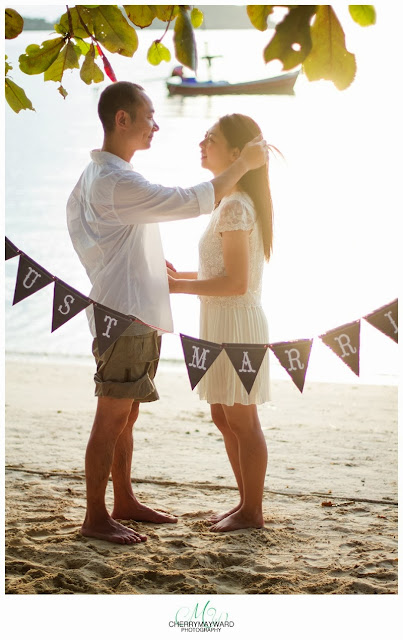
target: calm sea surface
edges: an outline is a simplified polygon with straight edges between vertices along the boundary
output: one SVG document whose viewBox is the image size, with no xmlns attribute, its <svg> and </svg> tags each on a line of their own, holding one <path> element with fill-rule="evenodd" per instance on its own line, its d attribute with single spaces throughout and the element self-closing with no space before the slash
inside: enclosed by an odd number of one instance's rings
<svg viewBox="0 0 403 640">
<path fill-rule="evenodd" d="M 135 155 L 133 166 L 150 180 L 166 185 L 191 186 L 212 176 L 200 167 L 199 140 L 219 116 L 236 111 L 256 118 L 267 140 L 282 150 L 286 160 L 272 159 L 271 177 L 275 214 L 275 253 L 265 272 L 263 302 L 268 317 L 271 342 L 314 337 L 330 329 L 359 318 L 398 296 L 398 250 L 397 223 L 401 198 L 396 157 L 401 148 L 397 135 L 397 105 L 390 95 L 395 73 L 375 43 L 387 35 L 387 25 L 378 17 L 378 32 L 352 27 L 347 43 L 358 54 L 358 76 L 350 89 L 340 93 L 328 83 L 309 84 L 303 76 L 298 79 L 295 96 L 229 96 L 186 98 L 169 98 L 164 83 L 175 63 L 151 67 L 146 61 L 146 49 L 159 32 L 140 32 L 140 47 L 132 60 L 109 55 L 118 79 L 128 79 L 141 84 L 153 100 L 160 131 L 154 138 L 152 149 Z M 89 282 L 70 242 L 65 221 L 65 202 L 89 159 L 89 150 L 102 145 L 102 135 L 96 112 L 98 96 L 105 84 L 87 87 L 76 74 L 67 74 L 63 84 L 69 93 L 65 102 L 57 91 L 57 84 L 19 73 L 18 57 L 29 43 L 46 40 L 48 32 L 29 32 L 6 44 L 13 79 L 24 87 L 37 112 L 14 113 L 6 106 L 6 236 L 35 261 L 85 294 L 90 290 Z M 33 357 L 90 360 L 91 339 L 84 312 L 51 334 L 53 286 L 46 288 L 12 308 L 18 258 L 6 262 L 5 275 L 6 352 L 11 357 Z M 269 37 L 254 30 L 198 31 L 199 53 L 223 55 L 214 62 L 214 78 L 235 81 L 262 78 L 280 72 L 281 66 L 265 67 L 260 54 Z M 361 382 L 395 383 L 397 379 L 397 345 L 363 321 L 361 339 Z M 180 270 L 197 270 L 199 238 L 207 223 L 207 216 L 198 220 L 161 224 L 165 255 Z M 355 382 L 358 378 L 318 340 L 314 340 L 307 379 Z M 198 301 L 192 296 L 173 296 L 172 305 L 176 331 L 198 337 Z M 164 336 L 162 359 L 183 361 L 179 335 Z M 274 377 L 286 377 L 274 356 L 270 355 Z M 200 78 L 208 73 L 200 61 Z M 375 81 L 382 76 L 383 91 Z"/>
</svg>

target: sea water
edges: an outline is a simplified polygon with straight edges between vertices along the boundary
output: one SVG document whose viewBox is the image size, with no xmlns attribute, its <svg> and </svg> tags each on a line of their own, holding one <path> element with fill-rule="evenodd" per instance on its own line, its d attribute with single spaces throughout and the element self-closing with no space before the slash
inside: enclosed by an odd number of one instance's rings
<svg viewBox="0 0 403 640">
<path fill-rule="evenodd" d="M 355 25 L 349 29 L 347 44 L 357 54 L 358 74 L 352 86 L 342 93 L 327 82 L 309 83 L 303 75 L 298 78 L 294 96 L 253 96 L 169 97 L 165 83 L 176 61 L 153 68 L 145 59 L 150 41 L 163 35 L 156 31 L 139 32 L 140 47 L 132 59 L 108 54 L 118 79 L 140 83 L 152 99 L 159 128 L 149 151 L 135 153 L 132 166 L 152 182 L 187 187 L 212 177 L 200 164 L 199 142 L 207 129 L 223 114 L 237 112 L 249 115 L 259 123 L 266 139 L 280 149 L 284 157 L 269 160 L 275 215 L 274 254 L 264 273 L 263 304 L 269 322 L 271 342 L 314 337 L 307 379 L 396 384 L 398 368 L 397 344 L 363 321 L 361 333 L 361 375 L 359 380 L 318 338 L 321 333 L 359 318 L 398 297 L 398 222 L 400 195 L 396 153 L 400 151 L 397 136 L 397 104 L 389 97 L 394 75 L 378 39 L 388 35 L 388 23 L 378 15 L 378 26 L 366 31 Z M 24 87 L 36 110 L 15 114 L 6 105 L 6 185 L 5 232 L 11 241 L 40 265 L 86 295 L 91 285 L 72 247 L 66 227 L 65 208 L 67 198 L 89 160 L 89 151 L 102 145 L 102 130 L 96 113 L 99 95 L 106 84 L 86 86 L 76 72 L 67 72 L 62 82 L 69 95 L 63 100 L 55 83 L 20 73 L 17 58 L 29 44 L 51 38 L 48 32 L 26 32 L 6 45 L 13 80 Z M 6 262 L 5 275 L 6 356 L 91 362 L 91 340 L 84 312 L 51 334 L 53 285 L 12 306 L 18 258 Z M 200 57 L 206 53 L 219 56 L 213 63 L 213 79 L 233 82 L 267 77 L 281 72 L 280 63 L 263 64 L 262 52 L 271 35 L 251 30 L 198 30 L 197 37 Z M 198 241 L 209 219 L 206 215 L 196 220 L 160 224 L 166 258 L 179 270 L 198 270 Z M 179 333 L 198 337 L 199 302 L 195 296 L 171 295 L 175 334 L 163 336 L 162 360 L 183 362 Z M 288 377 L 271 353 L 272 377 Z M 199 79 L 208 78 L 207 67 L 199 60 Z M 385 91 L 374 81 L 382 75 Z M 173 50 L 170 32 L 164 42 Z"/>
</svg>

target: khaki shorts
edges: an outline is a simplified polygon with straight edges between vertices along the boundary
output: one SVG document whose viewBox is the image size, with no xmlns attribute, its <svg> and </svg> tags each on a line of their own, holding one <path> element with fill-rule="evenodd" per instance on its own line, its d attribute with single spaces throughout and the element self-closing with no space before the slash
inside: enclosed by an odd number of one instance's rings
<svg viewBox="0 0 403 640">
<path fill-rule="evenodd" d="M 131 398 L 135 401 L 142 402 L 148 402 L 158 400 L 159 396 L 154 383 L 154 379 L 158 366 L 161 344 L 161 337 L 154 331 L 145 335 L 131 336 L 121 336 L 99 357 L 96 337 L 94 340 L 92 349 L 97 365 L 97 371 L 94 376 L 95 385 L 95 396 L 106 396 L 118 398 Z"/>
</svg>

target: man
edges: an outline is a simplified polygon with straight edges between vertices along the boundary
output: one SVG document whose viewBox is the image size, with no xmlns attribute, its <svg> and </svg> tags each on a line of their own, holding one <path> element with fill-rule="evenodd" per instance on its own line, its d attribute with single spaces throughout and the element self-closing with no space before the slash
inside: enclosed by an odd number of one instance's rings
<svg viewBox="0 0 403 640">
<path fill-rule="evenodd" d="M 166 268 L 157 222 L 195 217 L 212 212 L 214 206 L 238 181 L 247 171 L 264 164 L 267 159 L 267 144 L 258 138 L 248 145 L 234 164 L 220 176 L 189 189 L 169 188 L 151 184 L 133 170 L 130 161 L 136 151 L 150 149 L 153 136 L 159 129 L 155 121 L 152 102 L 141 87 L 129 82 L 117 82 L 107 87 L 100 96 L 98 112 L 104 131 L 103 149 L 91 152 L 91 161 L 80 178 L 67 203 L 67 222 L 73 245 L 93 285 L 90 294 L 91 299 L 113 310 L 135 317 L 143 323 L 135 322 L 103 353 L 99 355 L 92 304 L 87 311 L 91 332 L 94 337 L 93 348 L 97 371 L 94 377 L 98 401 L 96 413 L 86 452 L 85 465 L 87 496 L 87 511 L 81 530 L 82 535 L 122 544 L 130 544 L 144 541 L 146 537 L 119 523 L 116 519 L 144 521 L 156 523 L 175 523 L 177 518 L 154 510 L 140 503 L 133 494 L 131 483 L 131 467 L 133 447 L 132 428 L 138 416 L 140 402 L 157 401 L 158 395 L 153 381 L 158 363 L 161 339 L 152 327 L 173 331 Z M 110 472 L 113 480 L 114 507 L 110 516 L 105 506 L 105 494 Z"/>
</svg>

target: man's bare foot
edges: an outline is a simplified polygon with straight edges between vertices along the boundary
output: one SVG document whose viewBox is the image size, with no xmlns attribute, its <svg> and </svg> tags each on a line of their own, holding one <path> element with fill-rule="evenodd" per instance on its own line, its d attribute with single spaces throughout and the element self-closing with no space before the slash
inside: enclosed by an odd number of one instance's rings
<svg viewBox="0 0 403 640">
<path fill-rule="evenodd" d="M 86 537 L 91 537 L 107 541 L 118 544 L 133 544 L 143 542 L 147 539 L 147 537 L 136 532 L 130 528 L 123 525 L 117 522 L 112 518 L 108 516 L 106 520 L 95 525 L 90 525 L 86 519 L 81 528 L 81 534 Z"/>
<path fill-rule="evenodd" d="M 155 510 L 144 505 L 134 499 L 124 506 L 119 507 L 115 507 L 112 513 L 112 517 L 115 519 L 124 520 L 131 520 L 145 522 L 150 522 L 155 524 L 172 523 L 177 523 L 178 518 L 167 513 Z"/>
<path fill-rule="evenodd" d="M 222 520 L 216 523 L 208 529 L 213 532 L 224 532 L 250 528 L 262 528 L 264 524 L 263 516 L 259 516 L 253 517 L 245 515 L 241 509 L 236 512 L 231 514 Z"/>
<path fill-rule="evenodd" d="M 231 509 L 226 512 L 219 514 L 214 514 L 211 516 L 207 518 L 207 521 L 212 523 L 214 524 L 224 519 L 230 515 L 234 513 L 240 509 L 242 505 L 241 506 L 241 503 L 235 507 Z"/>
</svg>

